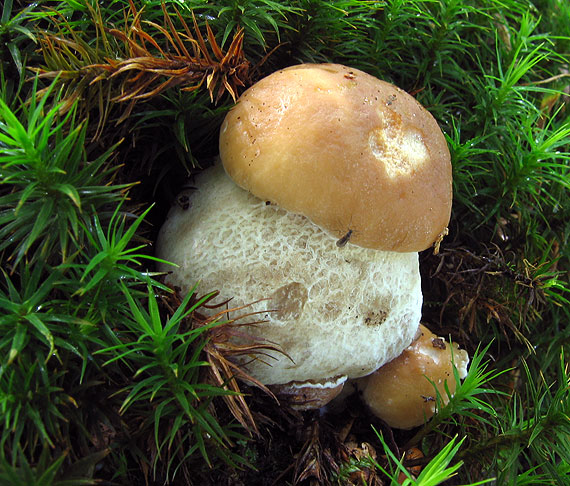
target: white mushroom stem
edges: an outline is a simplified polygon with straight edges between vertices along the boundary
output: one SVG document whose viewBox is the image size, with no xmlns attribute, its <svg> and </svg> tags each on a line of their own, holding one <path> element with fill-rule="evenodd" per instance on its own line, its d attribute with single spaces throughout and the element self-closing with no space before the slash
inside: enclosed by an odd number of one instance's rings
<svg viewBox="0 0 570 486">
<path fill-rule="evenodd" d="M 252 303 L 243 312 L 259 312 L 251 319 L 265 321 L 242 330 L 258 340 L 278 345 L 286 354 L 270 351 L 265 355 L 247 357 L 244 361 L 248 373 L 266 385 L 309 381 L 318 382 L 342 375 L 354 378 L 366 375 L 400 354 L 412 340 L 419 324 L 422 300 L 417 253 L 402 253 L 379 251 L 358 247 L 350 243 L 339 249 L 336 244 L 337 239 L 303 217 L 262 201 L 237 186 L 219 166 L 203 172 L 193 183 L 196 188 L 189 196 L 187 209 L 174 207 L 160 233 L 158 244 L 158 257 L 175 262 L 179 267 L 163 266 L 168 283 L 187 290 L 200 280 L 199 292 L 221 291 L 216 303 L 230 299 L 233 308 Z"/>
</svg>

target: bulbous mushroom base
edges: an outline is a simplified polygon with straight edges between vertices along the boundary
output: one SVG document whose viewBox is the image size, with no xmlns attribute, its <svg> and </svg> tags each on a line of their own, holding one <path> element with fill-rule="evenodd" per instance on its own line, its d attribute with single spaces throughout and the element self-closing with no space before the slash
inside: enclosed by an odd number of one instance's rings
<svg viewBox="0 0 570 486">
<path fill-rule="evenodd" d="M 187 194 L 185 207 L 174 206 L 159 235 L 157 256 L 176 263 L 178 267 L 163 265 L 160 270 L 168 273 L 166 279 L 169 284 L 188 290 L 200 280 L 199 292 L 221 291 L 214 303 L 228 301 L 231 308 L 247 305 L 242 314 L 254 312 L 253 320 L 262 321 L 255 325 L 240 328 L 240 332 L 252 339 L 278 346 L 285 354 L 268 350 L 266 354 L 246 356 L 241 362 L 249 374 L 266 385 L 308 381 L 317 382 L 344 375 L 354 378 L 366 375 L 400 354 L 412 340 L 419 324 L 422 301 L 418 257 L 417 253 L 402 253 L 373 250 L 352 245 L 350 241 L 342 247 L 337 246 L 337 237 L 324 231 L 304 217 L 258 199 L 237 186 L 219 166 L 201 173 L 193 184 L 197 188 Z"/>
</svg>

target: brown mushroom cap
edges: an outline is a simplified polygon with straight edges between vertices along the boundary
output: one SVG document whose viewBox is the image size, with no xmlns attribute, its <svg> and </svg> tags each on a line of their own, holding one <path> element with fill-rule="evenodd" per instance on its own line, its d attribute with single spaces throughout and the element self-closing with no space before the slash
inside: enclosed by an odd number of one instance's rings
<svg viewBox="0 0 570 486">
<path fill-rule="evenodd" d="M 445 404 L 449 401 L 445 388 L 446 381 L 450 394 L 454 394 L 457 385 L 453 373 L 451 348 L 453 345 L 453 360 L 461 378 L 466 377 L 469 358 L 465 350 L 460 350 L 456 344 L 451 345 L 443 339 L 435 335 L 424 326 L 420 325 L 421 335 L 399 356 L 360 381 L 359 388 L 363 388 L 363 399 L 372 412 L 392 427 L 403 429 L 409 429 L 422 424 L 436 413 L 436 394 L 431 380 L 436 386 Z"/>
<path fill-rule="evenodd" d="M 220 155 L 226 171 L 238 184 L 258 197 L 305 216 L 339 239 L 350 232 L 350 242 L 363 247 L 389 251 L 416 252 L 430 247 L 445 230 L 450 218 L 452 191 L 450 157 L 445 138 L 433 117 L 411 96 L 402 90 L 356 69 L 336 64 L 304 64 L 278 71 L 263 79 L 247 90 L 228 114 L 222 126 L 220 138 Z"/>
</svg>

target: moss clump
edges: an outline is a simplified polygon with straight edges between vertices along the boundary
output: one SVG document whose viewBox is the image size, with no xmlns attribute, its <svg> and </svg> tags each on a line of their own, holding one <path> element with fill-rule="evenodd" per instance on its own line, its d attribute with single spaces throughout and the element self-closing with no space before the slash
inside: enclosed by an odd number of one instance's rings
<svg viewBox="0 0 570 486">
<path fill-rule="evenodd" d="M 435 465 L 462 460 L 457 476 L 462 484 L 496 477 L 499 484 L 565 484 L 570 473 L 568 370 L 569 320 L 570 120 L 567 109 L 570 36 L 569 5 L 555 0 L 405 1 L 241 0 L 210 3 L 158 1 L 107 2 L 46 0 L 33 3 L 5 1 L 0 16 L 0 401 L 0 484 L 92 484 L 98 479 L 117 483 L 184 484 L 201 477 L 233 484 L 263 484 L 262 476 L 281 483 L 378 481 L 397 474 L 403 448 L 414 444 L 423 450 L 423 477 L 438 482 L 451 473 Z M 220 351 L 224 334 L 200 317 L 201 299 L 185 290 L 167 289 L 155 273 L 151 247 L 158 225 L 189 174 L 211 164 L 217 153 L 217 130 L 236 93 L 277 68 L 308 61 L 336 62 L 360 68 L 413 94 L 437 119 L 448 139 L 454 171 L 454 205 L 449 235 L 442 243 L 439 255 L 422 254 L 426 319 L 433 330 L 478 353 L 466 386 L 430 425 L 408 434 L 383 428 L 381 441 L 370 427 L 372 420 L 363 409 L 357 416 L 300 416 L 278 409 L 268 397 L 254 395 L 239 400 L 242 420 L 250 412 L 257 429 L 246 420 L 239 425 L 225 381 L 209 381 L 206 344 L 214 338 Z"/>
</svg>

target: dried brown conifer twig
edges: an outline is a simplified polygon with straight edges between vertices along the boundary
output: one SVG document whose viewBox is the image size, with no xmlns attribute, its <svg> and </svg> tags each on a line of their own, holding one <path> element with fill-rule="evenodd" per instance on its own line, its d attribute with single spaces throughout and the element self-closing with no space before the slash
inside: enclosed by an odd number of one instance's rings
<svg viewBox="0 0 570 486">
<path fill-rule="evenodd" d="M 166 28 L 153 22 L 143 22 L 158 30 L 167 41 L 164 50 L 153 37 L 144 30 L 141 18 L 142 9 L 137 11 L 131 0 L 129 2 L 133 19 L 130 27 L 124 31 L 109 28 L 106 32 L 125 43 L 127 58 L 120 60 L 109 59 L 107 63 L 90 65 L 85 68 L 105 71 L 91 82 L 97 82 L 109 76 L 114 77 L 124 73 L 129 73 L 122 84 L 122 93 L 114 99 L 118 102 L 152 97 L 173 86 L 183 85 L 182 90 L 191 91 L 199 88 L 205 82 L 212 99 L 218 100 L 225 91 L 229 92 L 233 99 L 237 99 L 238 87 L 245 86 L 249 70 L 249 63 L 245 58 L 243 50 L 243 29 L 237 30 L 226 53 L 220 48 L 208 23 L 206 21 L 207 40 L 213 55 L 211 55 L 193 13 L 194 35 L 177 9 L 176 13 L 185 33 L 178 33 L 163 3 L 162 6 Z M 150 49 L 150 45 L 159 52 L 156 56 Z M 159 82 L 163 77 L 167 80 Z M 191 49 L 187 49 L 187 42 Z"/>
<path fill-rule="evenodd" d="M 260 312 L 252 312 L 239 315 L 233 318 L 229 317 L 231 313 L 239 312 L 248 307 L 246 305 L 230 309 L 226 308 L 211 316 L 206 316 L 195 312 L 192 317 L 195 327 L 205 326 L 213 322 L 221 322 L 208 330 L 208 340 L 203 350 L 210 365 L 207 369 L 208 380 L 216 386 L 235 392 L 230 395 L 224 395 L 223 399 L 231 414 L 248 432 L 259 435 L 259 430 L 239 385 L 238 381 L 244 382 L 260 389 L 279 403 L 276 397 L 269 388 L 248 373 L 245 368 L 243 362 L 237 362 L 236 359 L 245 356 L 251 359 L 263 359 L 263 356 L 269 356 L 267 352 L 272 351 L 284 354 L 278 346 L 268 342 L 261 342 L 242 329 L 252 326 L 263 325 L 263 321 L 257 320 L 252 322 L 244 320 Z M 222 307 L 228 303 L 224 302 L 215 306 L 203 305 L 208 308 Z"/>
<path fill-rule="evenodd" d="M 192 12 L 193 32 L 179 11 L 175 8 L 176 15 L 182 27 L 183 33 L 177 30 L 162 1 L 164 25 L 142 19 L 144 8 L 137 10 L 132 0 L 129 0 L 129 9 L 125 14 L 124 29 L 106 28 L 97 6 L 91 9 L 92 20 L 102 41 L 94 48 L 81 40 L 81 36 L 68 25 L 65 29 L 61 26 L 67 23 L 65 19 L 56 24 L 57 32 L 44 34 L 41 38 L 41 47 L 46 64 L 45 68 L 34 69 L 41 77 L 54 78 L 58 76 L 71 87 L 68 92 L 70 99 L 76 99 L 88 87 L 98 86 L 107 81 L 117 81 L 108 92 L 107 102 L 130 102 L 117 123 L 124 121 L 130 114 L 136 102 L 156 96 L 170 88 L 177 87 L 184 91 L 193 91 L 205 86 L 213 103 L 218 101 L 227 91 L 236 101 L 239 89 L 249 83 L 250 65 L 243 51 L 244 32 L 242 27 L 237 31 L 225 53 L 220 47 L 210 26 L 206 21 L 206 35 L 205 39 Z M 148 32 L 149 27 L 160 33 L 163 38 L 159 41 Z M 120 41 L 117 45 L 111 45 L 110 38 Z"/>
</svg>

